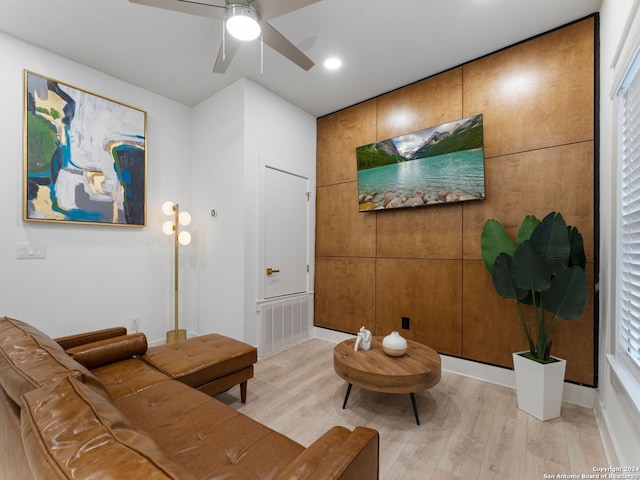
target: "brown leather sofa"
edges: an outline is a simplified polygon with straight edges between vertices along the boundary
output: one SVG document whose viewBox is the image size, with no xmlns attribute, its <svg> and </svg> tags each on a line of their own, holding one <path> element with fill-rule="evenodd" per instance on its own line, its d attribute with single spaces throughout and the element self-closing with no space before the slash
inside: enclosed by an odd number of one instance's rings
<svg viewBox="0 0 640 480">
<path fill-rule="evenodd" d="M 375 430 L 358 426 L 352 431 L 342 427 L 333 427 L 307 448 L 236 411 L 212 397 L 169 377 L 140 358 L 148 346 L 143 334 L 127 335 L 123 328 L 108 329 L 65 338 L 64 346 L 76 350 L 73 358 L 55 341 L 29 324 L 5 317 L 0 321 L 0 477 L 16 479 L 217 479 L 326 479 L 365 480 L 378 478 L 379 437 Z"/>
</svg>

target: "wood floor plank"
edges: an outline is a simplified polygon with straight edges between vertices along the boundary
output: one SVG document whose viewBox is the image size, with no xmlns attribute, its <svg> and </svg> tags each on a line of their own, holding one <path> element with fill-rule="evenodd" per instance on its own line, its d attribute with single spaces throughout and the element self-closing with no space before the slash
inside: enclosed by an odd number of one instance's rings
<svg viewBox="0 0 640 480">
<path fill-rule="evenodd" d="M 563 408 L 562 415 L 569 458 L 572 473 L 587 474 L 593 474 L 593 467 L 608 464 L 598 428 L 592 411 L 582 407 L 564 403 Z"/>
<path fill-rule="evenodd" d="M 440 470 L 441 469 L 436 469 L 436 470 L 431 477 L 431 480 L 466 480 L 462 477 L 460 477 L 452 474 L 446 471 Z"/>
<path fill-rule="evenodd" d="M 546 461 L 537 456 L 527 453 L 526 458 L 525 475 L 524 480 L 539 480 L 545 478 L 552 478 L 548 475 L 567 474 L 569 469 L 563 465 L 559 465 L 555 464 L 551 461 Z"/>
<path fill-rule="evenodd" d="M 424 431 L 414 433 L 389 469 L 384 478 L 388 480 L 424 480 L 432 477 L 437 469 L 437 464 L 444 451 L 449 440 L 449 436 L 443 435 L 440 430 L 425 428 Z"/>
<path fill-rule="evenodd" d="M 492 410 L 468 401 L 465 406 L 438 465 L 439 469 L 463 478 L 478 478 L 483 459 L 494 414 Z"/>
<path fill-rule="evenodd" d="M 569 466 L 568 452 L 564 432 L 564 423 L 561 417 L 542 422 L 529 415 L 527 425 L 527 452 L 539 458 L 565 467 L 568 472 Z"/>
<path fill-rule="evenodd" d="M 526 418 L 527 414 L 518 409 L 517 404 L 517 397 L 515 389 L 497 385 L 492 385 L 496 392 L 498 392 L 498 398 L 496 404 L 496 414 L 504 415 L 514 419 L 518 417 Z"/>
<path fill-rule="evenodd" d="M 312 339 L 261 359 L 256 363 L 254 378 L 249 381 L 247 404 L 241 404 L 236 388 L 215 397 L 247 415 L 307 446 L 335 424 L 351 428 L 361 425 L 374 428 L 380 432 L 380 480 L 487 480 L 491 479 L 540 480 L 545 474 L 572 473 L 588 473 L 595 464 L 607 464 L 598 430 L 592 410 L 563 403 L 562 418 L 542 422 L 518 409 L 515 390 L 443 371 L 441 382 L 430 390 L 415 394 L 422 425 L 416 425 L 409 396 L 379 393 L 353 388 L 346 409 L 342 409 L 346 385 L 333 370 L 333 344 L 324 340 Z"/>
<path fill-rule="evenodd" d="M 478 480 L 519 479 L 524 478 L 527 443 L 527 415 L 523 412 L 515 418 L 499 414 L 494 415 L 486 446 Z"/>
</svg>

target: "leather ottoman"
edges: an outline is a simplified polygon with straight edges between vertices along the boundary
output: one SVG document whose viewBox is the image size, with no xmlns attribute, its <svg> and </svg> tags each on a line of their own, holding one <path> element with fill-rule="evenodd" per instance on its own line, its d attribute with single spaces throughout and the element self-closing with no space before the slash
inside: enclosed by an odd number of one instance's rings
<svg viewBox="0 0 640 480">
<path fill-rule="evenodd" d="M 208 334 L 169 344 L 148 348 L 142 359 L 172 378 L 212 396 L 227 390 L 235 385 L 240 384 L 242 404 L 246 402 L 247 386 L 247 380 L 253 377 L 253 365 L 257 360 L 257 349 L 250 345 L 228 337 L 216 334 Z"/>
</svg>

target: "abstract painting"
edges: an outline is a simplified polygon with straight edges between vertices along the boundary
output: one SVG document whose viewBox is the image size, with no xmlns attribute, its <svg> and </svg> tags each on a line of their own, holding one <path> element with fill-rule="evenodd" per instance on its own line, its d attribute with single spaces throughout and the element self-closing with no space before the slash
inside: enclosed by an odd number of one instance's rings
<svg viewBox="0 0 640 480">
<path fill-rule="evenodd" d="M 141 110 L 38 74 L 25 70 L 24 74 L 23 203 L 23 217 L 25 221 L 33 221 L 132 226 L 144 226 L 146 222 L 146 112 Z"/>
<path fill-rule="evenodd" d="M 485 199 L 485 188 L 483 134 L 483 114 L 473 116 L 362 146 L 356 148 L 359 212 L 401 208 L 408 208 Z"/>
</svg>

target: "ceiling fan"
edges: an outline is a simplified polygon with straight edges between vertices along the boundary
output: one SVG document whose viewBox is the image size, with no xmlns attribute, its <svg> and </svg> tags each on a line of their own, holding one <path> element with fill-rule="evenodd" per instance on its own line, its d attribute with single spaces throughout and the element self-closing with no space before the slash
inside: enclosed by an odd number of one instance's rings
<svg viewBox="0 0 640 480">
<path fill-rule="evenodd" d="M 223 41 L 217 56 L 213 71 L 217 73 L 225 73 L 242 40 L 253 40 L 262 34 L 263 42 L 300 67 L 307 71 L 316 64 L 294 45 L 276 29 L 268 23 L 270 20 L 317 2 L 321 0 L 226 0 L 223 5 L 218 4 L 213 0 L 129 0 L 129 2 L 223 20 L 225 27 L 224 31 L 229 32 L 229 37 L 223 32 Z M 253 33 L 245 38 L 239 39 L 233 35 L 233 22 L 247 25 L 253 29 Z"/>
</svg>

